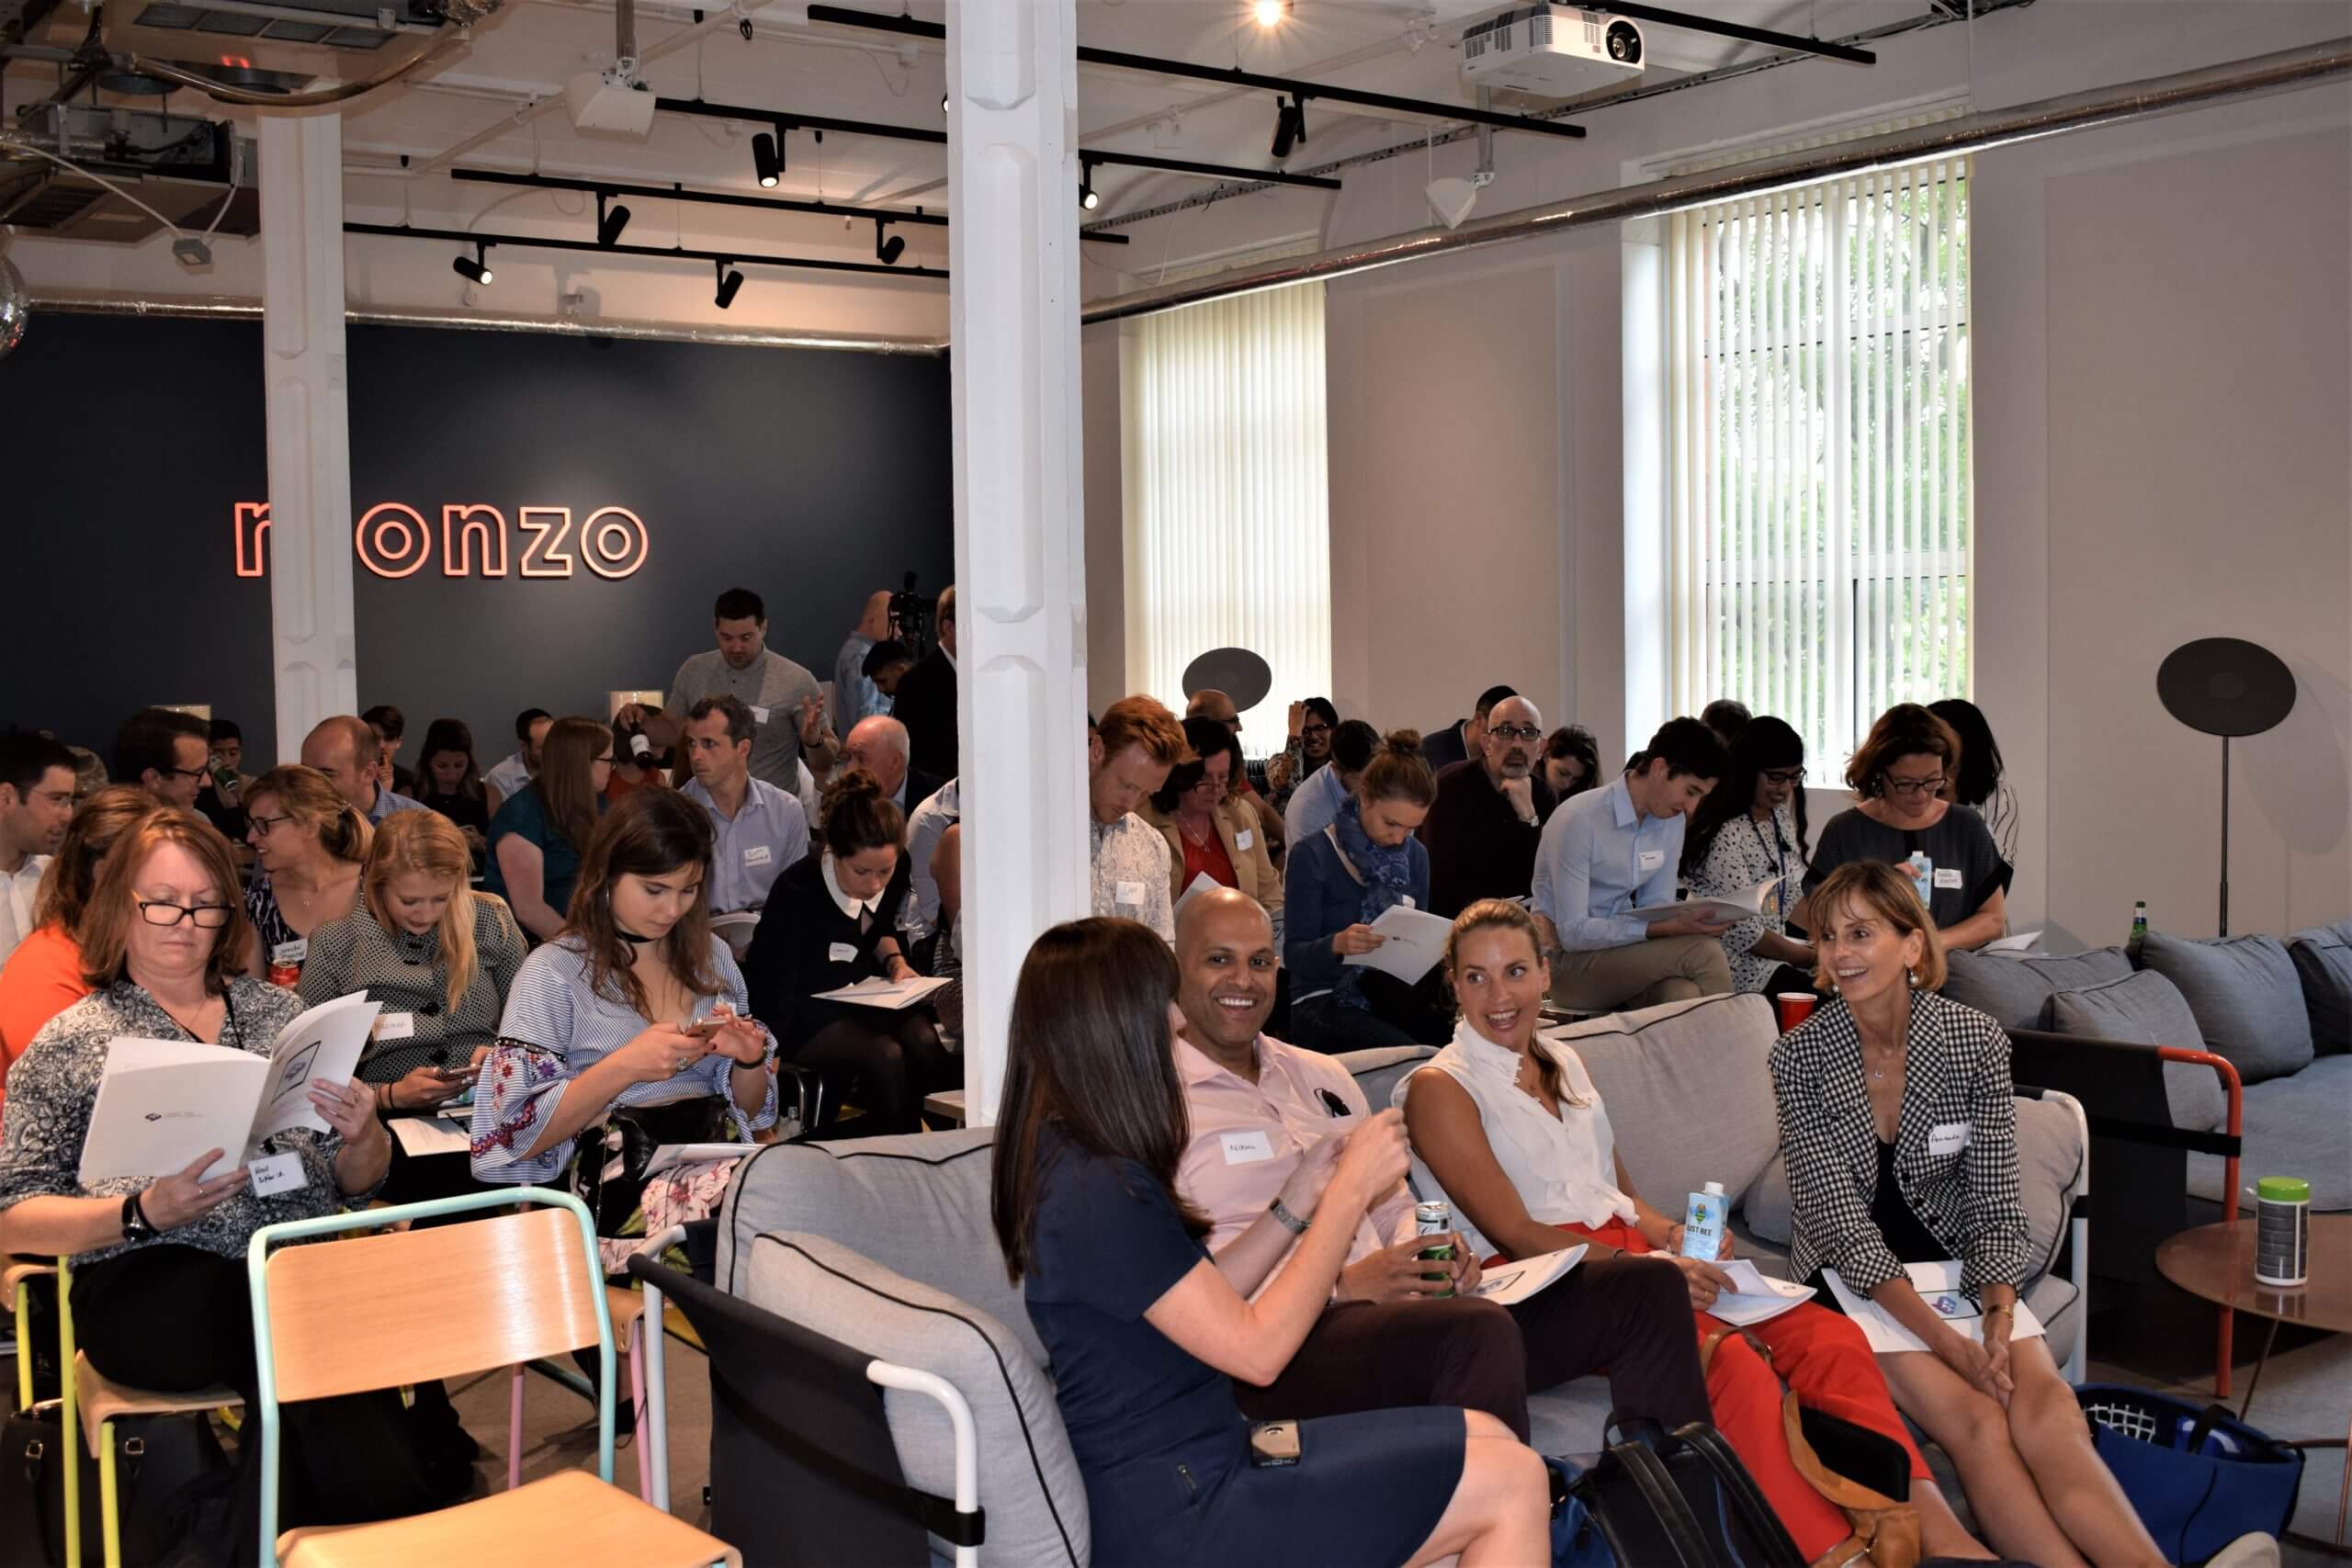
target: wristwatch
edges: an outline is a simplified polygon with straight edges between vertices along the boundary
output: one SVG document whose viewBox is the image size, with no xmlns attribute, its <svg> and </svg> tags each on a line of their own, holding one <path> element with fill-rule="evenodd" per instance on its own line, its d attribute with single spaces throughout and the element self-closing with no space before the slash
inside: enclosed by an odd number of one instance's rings
<svg viewBox="0 0 2352 1568">
<path fill-rule="evenodd" d="M 136 1243 L 153 1239 L 159 1233 L 144 1215 L 141 1206 L 141 1194 L 134 1193 L 124 1200 L 121 1212 L 121 1223 L 124 1242 Z"/>
<path fill-rule="evenodd" d="M 1295 1235 L 1303 1235 L 1308 1228 L 1309 1222 L 1298 1216 L 1290 1210 L 1278 1198 L 1270 1204 L 1269 1212 L 1277 1222 Z"/>
</svg>

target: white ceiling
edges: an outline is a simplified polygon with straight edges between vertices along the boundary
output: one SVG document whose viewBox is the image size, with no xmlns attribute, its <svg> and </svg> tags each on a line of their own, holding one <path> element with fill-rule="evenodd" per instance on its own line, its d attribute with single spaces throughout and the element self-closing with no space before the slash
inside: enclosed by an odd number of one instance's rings
<svg viewBox="0 0 2352 1568">
<path fill-rule="evenodd" d="M 663 114 L 643 143 L 579 135 L 558 101 L 567 77 L 610 62 L 614 40 L 611 0 L 507 0 L 503 9 L 435 68 L 345 110 L 345 144 L 355 204 L 473 210 L 511 193 L 418 175 L 415 165 L 461 164 L 759 193 L 751 175 L 751 125 Z M 714 11 L 697 30 L 687 6 L 664 0 L 637 9 L 642 73 L 661 95 L 842 118 L 943 130 L 944 55 L 941 43 L 807 23 L 805 4 L 741 2 L 753 37 L 739 36 L 736 11 Z M 1079 0 L 1079 35 L 1084 44 L 1458 104 L 1471 101 L 1459 81 L 1457 42 L 1464 23 L 1498 8 L 1458 0 L 1294 0 L 1288 19 L 1272 30 L 1256 26 L 1242 0 Z M 1080 145 L 1265 169 L 1275 105 L 1270 93 L 1089 65 L 1080 67 Z M 777 195 L 879 206 L 944 205 L 944 147 L 835 132 L 818 142 L 805 130 L 787 139 L 787 170 Z M 1419 137 L 1430 122 L 1318 101 L 1307 106 L 1308 138 L 1285 163 L 1295 170 Z M 1654 24 L 1647 27 L 1654 75 L 1707 68 L 1766 52 L 1753 47 Z M 1105 199 L 1094 220 L 1200 189 L 1199 179 L 1151 171 L 1102 169 L 1095 183 Z M 1815 0 L 1684 0 L 1727 20 L 1801 33 L 1813 31 Z M 1834 0 L 1825 36 L 1923 13 L 1930 0 Z M 8 69 L 7 101 L 15 106 L 47 89 L 49 67 L 18 62 Z M 249 116 L 182 93 L 173 106 L 183 112 Z M 52 28 L 78 34 L 83 13 L 62 6 Z M 942 0 L 921 0 L 914 14 L 941 20 Z M 1547 155 L 1575 159 L 1577 143 L 1546 143 Z M 881 12 L 892 0 L 862 0 Z"/>
</svg>

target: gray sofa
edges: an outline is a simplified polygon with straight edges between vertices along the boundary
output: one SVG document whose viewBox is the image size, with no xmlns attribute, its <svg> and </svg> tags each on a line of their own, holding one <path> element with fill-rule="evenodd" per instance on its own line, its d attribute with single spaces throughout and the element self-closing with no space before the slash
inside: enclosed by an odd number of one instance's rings
<svg viewBox="0 0 2352 1568">
<path fill-rule="evenodd" d="M 966 1394 L 978 1428 L 980 1496 L 988 1515 L 986 1562 L 1084 1564 L 1089 1555 L 1085 1494 L 1058 1417 L 1043 1351 L 996 1246 L 989 1217 L 990 1133 L 972 1131 L 763 1148 L 738 1171 L 722 1216 L 717 1279 L 720 1287 L 872 1356 L 940 1373 Z M 1711 998 L 1589 1021 L 1565 1030 L 1606 1099 L 1630 1172 L 1645 1193 L 1671 1205 L 1701 1181 L 1721 1179 L 1743 1204 L 1736 1227 L 1747 1253 L 1776 1274 L 1785 1266 L 1789 1206 L 1764 1056 L 1775 1036 L 1768 1004 L 1755 997 Z M 2071 1101 L 2019 1101 L 2020 1141 L 2037 1258 L 2055 1258 L 2073 1202 L 2088 1183 L 2081 1124 Z M 885 1400 L 908 1484 L 941 1496 L 953 1493 L 953 1447 L 946 1418 L 931 1400 L 891 1392 Z M 1606 1384 L 1590 1378 L 1539 1394 L 1531 1404 L 1536 1446 L 1553 1453 L 1587 1453 L 1600 1447 Z M 2037 1280 L 2028 1293 L 2063 1363 L 2078 1348 L 2084 1312 L 2076 1287 L 2054 1274 Z M 1374 1107 L 1431 1051 L 1408 1048 L 1342 1056 Z"/>
<path fill-rule="evenodd" d="M 1987 1012 L 2013 1032 L 2040 1031 L 2114 1043 L 2206 1051 L 2230 1061 L 2243 1085 L 2241 1207 L 2252 1207 L 2243 1190 L 2262 1175 L 2297 1175 L 2311 1180 L 2315 1211 L 2352 1210 L 2352 920 L 2299 932 L 2286 940 L 2262 935 L 2194 941 L 2151 931 L 2135 958 L 2118 946 L 2056 957 L 1954 953 L 1944 994 Z M 2173 1127 L 2194 1132 L 2223 1131 L 2227 1109 L 2220 1079 L 2210 1067 L 2168 1063 L 2162 1068 Z M 2224 1161 L 2214 1154 L 2188 1156 L 2187 1191 L 2211 1204 L 2223 1203 Z"/>
</svg>

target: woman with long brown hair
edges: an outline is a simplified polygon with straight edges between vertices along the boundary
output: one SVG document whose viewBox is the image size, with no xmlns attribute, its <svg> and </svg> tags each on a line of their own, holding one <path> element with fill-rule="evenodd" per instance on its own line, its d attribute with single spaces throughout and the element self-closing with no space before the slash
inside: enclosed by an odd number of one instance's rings
<svg viewBox="0 0 2352 1568">
<path fill-rule="evenodd" d="M 635 1122 L 644 1143 L 743 1142 L 775 1120 L 775 1038 L 750 1017 L 743 978 L 725 943 L 711 931 L 705 892 L 714 840 L 707 813 L 672 790 L 642 790 L 614 806 L 588 841 L 566 926 L 521 964 L 480 1079 L 471 1128 L 471 1170 L 481 1181 L 544 1185 L 560 1178 L 580 1154 L 576 1184 L 594 1190 L 603 1235 L 630 1234 L 641 1169 L 605 1179 L 606 1153 L 629 1141 L 616 1122 Z M 642 1187 L 644 1235 L 715 1212 L 734 1160 L 682 1166 Z M 632 1246 L 606 1245 L 606 1266 L 617 1269 Z"/>
<path fill-rule="evenodd" d="M 1600 1095 L 1574 1048 L 1536 1034 L 1551 974 L 1532 915 L 1518 903 L 1492 898 L 1471 905 L 1455 919 L 1443 964 L 1462 1013 L 1450 1045 L 1396 1087 L 1416 1154 L 1453 1207 L 1458 1228 L 1478 1252 L 1523 1259 L 1582 1240 L 1595 1256 L 1654 1257 L 1682 1272 L 1699 1340 L 1715 1344 L 1706 1361 L 1707 1389 L 1717 1421 L 1807 1562 L 1822 1559 L 1849 1535 L 1849 1520 L 1808 1481 L 1792 1456 L 1781 1421 L 1781 1376 L 1813 1405 L 1878 1435 L 1889 1461 L 1906 1466 L 1928 1554 L 1981 1559 L 1988 1555 L 1962 1529 L 1909 1438 L 1859 1328 L 1811 1302 L 1737 1334 L 1704 1311 L 1732 1281 L 1714 1260 L 1681 1257 L 1683 1224 L 1645 1201 L 1633 1185 Z M 1770 1346 L 1769 1365 L 1749 1342 Z"/>
<path fill-rule="evenodd" d="M 485 889 L 506 898 L 524 928 L 539 941 L 550 941 L 565 925 L 583 854 L 605 807 L 605 789 L 614 762 L 612 735 L 603 721 L 577 716 L 555 720 L 542 743 L 540 769 L 529 784 L 499 807 L 488 827 L 491 858 L 484 879 Z"/>
<path fill-rule="evenodd" d="M 371 829 L 365 817 L 346 801 L 322 772 L 298 764 L 285 764 L 266 772 L 244 791 L 249 824 L 247 839 L 258 861 L 243 898 L 251 927 L 244 959 L 245 973 L 291 986 L 306 959 L 310 934 L 349 913 L 355 905 Z"/>
<path fill-rule="evenodd" d="M 1179 972 L 1166 943 L 1139 923 L 1099 917 L 1054 927 L 1034 943 L 1016 985 L 993 1172 L 992 1214 L 999 1242 L 1057 1373 L 1056 1394 L 1086 1487 L 1097 1568 L 1148 1562 L 1422 1564 L 1456 1554 L 1467 1568 L 1549 1562 L 1544 1468 L 1494 1416 L 1434 1405 L 1269 1424 L 1292 1462 L 1253 1463 L 1253 1432 L 1235 1402 L 1233 1379 L 1270 1383 L 1290 1360 L 1326 1306 L 1365 1209 L 1401 1179 L 1406 1163 L 1397 1115 L 1383 1111 L 1345 1134 L 1307 1211 L 1287 1222 L 1305 1237 L 1287 1264 L 1253 1300 L 1237 1292 L 1202 1245 L 1210 1226 L 1173 1186 L 1189 1122 L 1171 1048 Z"/>
<path fill-rule="evenodd" d="M 89 992 L 74 932 L 89 899 L 100 860 L 123 831 L 157 807 L 154 795 L 141 787 L 127 784 L 103 786 L 79 806 L 34 895 L 34 929 L 0 966 L 0 1103 L 5 1101 L 6 1071 L 44 1024 Z"/>
</svg>

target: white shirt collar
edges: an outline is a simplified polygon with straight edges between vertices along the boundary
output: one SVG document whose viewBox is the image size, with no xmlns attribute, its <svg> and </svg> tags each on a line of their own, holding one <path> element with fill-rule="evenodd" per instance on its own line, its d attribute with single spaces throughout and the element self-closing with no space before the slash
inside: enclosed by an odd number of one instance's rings
<svg viewBox="0 0 2352 1568">
<path fill-rule="evenodd" d="M 952 668 L 960 671 L 960 666 L 955 652 L 943 642 L 937 645 L 939 650 L 945 658 Z"/>
<path fill-rule="evenodd" d="M 864 900 L 854 899 L 843 891 L 835 875 L 835 857 L 828 851 L 822 854 L 821 864 L 822 879 L 832 900 L 844 915 L 853 919 L 876 912 L 881 893 Z"/>
</svg>

